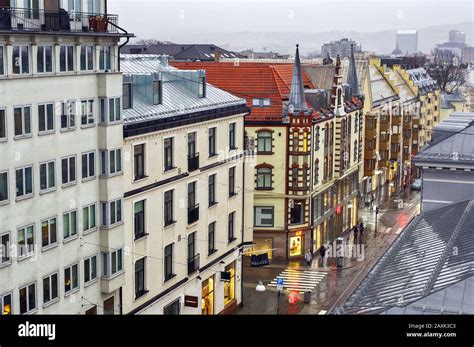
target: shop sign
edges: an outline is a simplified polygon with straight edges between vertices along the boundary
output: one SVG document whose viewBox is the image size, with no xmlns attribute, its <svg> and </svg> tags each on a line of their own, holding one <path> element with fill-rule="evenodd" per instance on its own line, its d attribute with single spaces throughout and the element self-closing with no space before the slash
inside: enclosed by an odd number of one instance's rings
<svg viewBox="0 0 474 347">
<path fill-rule="evenodd" d="M 199 298 L 195 296 L 185 296 L 184 305 L 186 307 L 198 308 L 198 304 Z"/>
<path fill-rule="evenodd" d="M 251 267 L 261 267 L 270 265 L 270 263 L 268 253 L 263 253 L 265 254 L 256 255 L 252 255 L 251 258 Z"/>
</svg>

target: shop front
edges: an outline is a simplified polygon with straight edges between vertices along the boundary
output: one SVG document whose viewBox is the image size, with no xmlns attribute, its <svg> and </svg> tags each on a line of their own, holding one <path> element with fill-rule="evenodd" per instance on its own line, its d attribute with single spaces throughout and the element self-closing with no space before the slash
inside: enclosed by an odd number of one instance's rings
<svg viewBox="0 0 474 347">
<path fill-rule="evenodd" d="M 212 276 L 202 282 L 202 314 L 205 315 L 213 315 L 214 313 L 214 286 L 215 288 L 214 281 L 215 283 L 214 276 Z"/>
</svg>

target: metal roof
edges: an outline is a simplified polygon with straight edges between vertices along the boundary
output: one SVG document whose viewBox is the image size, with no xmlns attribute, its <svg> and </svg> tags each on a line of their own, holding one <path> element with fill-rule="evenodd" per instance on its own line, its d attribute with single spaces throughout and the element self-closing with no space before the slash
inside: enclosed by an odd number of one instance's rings
<svg viewBox="0 0 474 347">
<path fill-rule="evenodd" d="M 121 55 L 121 70 L 125 78 L 137 75 L 148 75 L 159 74 L 163 83 L 162 103 L 158 105 L 154 105 L 148 102 L 135 93 L 133 96 L 133 108 L 124 110 L 124 123 L 135 123 L 155 119 L 168 117 L 201 111 L 209 110 L 236 105 L 246 105 L 246 100 L 235 96 L 225 91 L 215 87 L 207 83 L 205 97 L 201 98 L 188 87 L 185 85 L 196 82 L 186 77 L 187 71 L 182 71 L 168 65 L 165 57 L 161 57 L 156 55 Z"/>
<path fill-rule="evenodd" d="M 385 76 L 380 72 L 376 66 L 369 64 L 369 75 L 371 87 L 371 99 L 373 104 L 381 103 L 390 99 L 398 99 L 398 96 L 388 81 L 387 81 Z"/>
<path fill-rule="evenodd" d="M 335 312 L 349 314 L 380 313 L 395 308 L 403 309 L 409 305 L 455 285 L 474 276 L 474 208 L 474 200 L 457 203 L 424 213 L 414 218 L 344 304 Z M 456 289 L 452 289 L 449 294 L 457 293 Z"/>
<path fill-rule="evenodd" d="M 414 69 L 410 69 L 406 71 L 410 76 L 410 77 L 413 82 L 419 89 L 420 95 L 424 95 L 437 89 L 437 85 L 436 81 L 431 78 L 431 77 L 424 68 L 418 68 Z"/>
</svg>

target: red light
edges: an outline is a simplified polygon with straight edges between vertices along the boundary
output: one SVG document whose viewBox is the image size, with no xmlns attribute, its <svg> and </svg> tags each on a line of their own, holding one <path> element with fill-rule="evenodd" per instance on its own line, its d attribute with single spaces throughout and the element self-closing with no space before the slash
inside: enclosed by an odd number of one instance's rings
<svg viewBox="0 0 474 347">
<path fill-rule="evenodd" d="M 336 208 L 336 213 L 337 215 L 341 215 L 343 210 L 343 209 L 342 205 L 337 205 Z"/>
</svg>

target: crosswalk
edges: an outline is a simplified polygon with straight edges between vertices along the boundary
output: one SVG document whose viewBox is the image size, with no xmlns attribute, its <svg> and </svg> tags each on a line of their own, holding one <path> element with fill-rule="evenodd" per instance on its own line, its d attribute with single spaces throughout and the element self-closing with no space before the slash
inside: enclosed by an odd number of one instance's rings
<svg viewBox="0 0 474 347">
<path fill-rule="evenodd" d="M 325 272 L 321 272 L 310 270 L 297 270 L 288 268 L 273 280 L 269 285 L 269 287 L 277 287 L 277 279 L 281 277 L 284 281 L 283 287 L 285 290 L 296 291 L 303 293 L 305 292 L 312 291 L 324 278 L 327 274 Z"/>
</svg>

